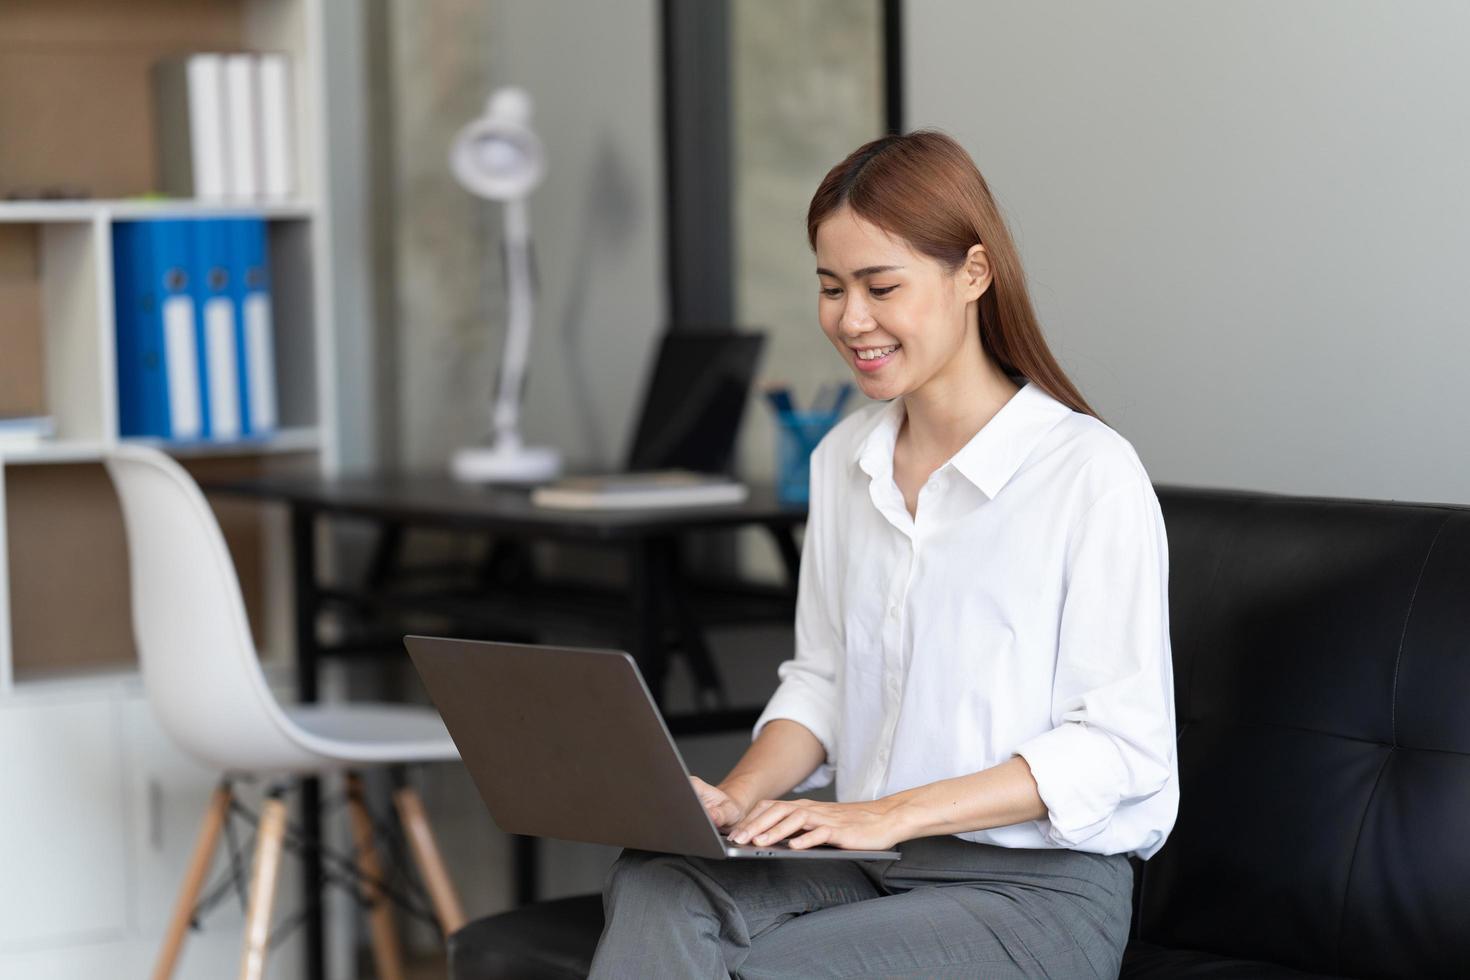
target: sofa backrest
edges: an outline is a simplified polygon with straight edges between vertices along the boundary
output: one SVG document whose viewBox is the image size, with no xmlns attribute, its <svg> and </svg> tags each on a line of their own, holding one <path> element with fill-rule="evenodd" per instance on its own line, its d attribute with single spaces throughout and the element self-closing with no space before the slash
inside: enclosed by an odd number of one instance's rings
<svg viewBox="0 0 1470 980">
<path fill-rule="evenodd" d="M 1307 971 L 1354 977 L 1462 976 L 1470 965 L 1470 508 L 1198 489 L 1157 486 L 1169 541 L 1171 634 L 1175 671 L 1181 801 L 1177 822 L 1164 848 L 1143 866 L 1134 933 L 1148 943 L 1279 963 Z"/>
</svg>

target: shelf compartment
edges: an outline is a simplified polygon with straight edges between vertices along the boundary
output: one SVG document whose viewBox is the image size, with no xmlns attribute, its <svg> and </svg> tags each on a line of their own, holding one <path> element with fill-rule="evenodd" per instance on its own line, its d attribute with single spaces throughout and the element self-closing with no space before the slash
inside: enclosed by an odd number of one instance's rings
<svg viewBox="0 0 1470 980">
<path fill-rule="evenodd" d="M 305 84 L 306 38 L 301 5 L 262 0 L 213 0 L 206 2 L 151 0 L 6 0 L 0 13 L 0 133 L 28 133 L 26 140 L 0 140 L 0 198 L 19 193 L 34 196 L 50 191 L 82 193 L 94 199 L 123 198 L 159 190 L 151 68 L 157 60 L 192 51 L 277 50 L 292 56 L 293 102 L 298 136 L 305 135 L 304 114 L 310 107 Z M 306 187 L 308 146 L 297 141 L 297 187 Z"/>
<path fill-rule="evenodd" d="M 0 453 L 16 461 L 86 457 L 90 446 L 105 445 L 119 438 L 112 239 L 112 221 L 101 215 L 90 221 L 0 225 L 0 415 L 51 415 L 56 421 L 56 445 Z M 226 444 L 193 445 L 169 451 L 185 455 L 293 452 L 320 448 L 317 335 L 314 293 L 316 221 L 277 220 L 266 222 L 271 264 L 275 368 L 280 430 L 270 437 L 224 448 Z"/>
<path fill-rule="evenodd" d="M 28 681 L 136 668 L 130 605 L 130 577 L 121 511 L 114 487 L 100 462 L 0 468 L 5 498 L 0 543 L 7 548 L 10 652 L 10 684 L 17 687 Z M 268 546 L 270 515 L 260 502 L 221 497 L 209 498 L 237 571 L 252 631 L 259 644 L 269 637 L 266 610 L 279 570 Z M 241 458 L 188 459 L 183 463 L 197 481 L 240 479 L 295 466 L 291 458 Z"/>
<path fill-rule="evenodd" d="M 120 510 L 109 479 L 99 464 L 77 466 L 8 468 L 5 472 L 13 683 L 22 680 L 33 669 L 43 672 L 135 664 L 129 608 L 127 556 Z"/>
<path fill-rule="evenodd" d="M 0 224 L 0 415 L 52 415 L 59 439 L 100 441 L 115 429 L 115 382 L 112 372 L 110 249 L 97 221 L 68 224 Z"/>
</svg>

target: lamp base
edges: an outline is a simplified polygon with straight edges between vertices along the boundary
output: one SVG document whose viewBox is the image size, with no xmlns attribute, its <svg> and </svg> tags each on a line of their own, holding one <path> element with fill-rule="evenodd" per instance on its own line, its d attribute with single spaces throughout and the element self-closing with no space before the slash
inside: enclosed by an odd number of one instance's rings
<svg viewBox="0 0 1470 980">
<path fill-rule="evenodd" d="M 467 447 L 457 450 L 451 461 L 451 471 L 455 479 L 465 482 L 488 483 L 533 484 L 554 480 L 562 474 L 562 462 L 560 454 L 555 448 L 498 445 L 490 447 Z"/>
</svg>

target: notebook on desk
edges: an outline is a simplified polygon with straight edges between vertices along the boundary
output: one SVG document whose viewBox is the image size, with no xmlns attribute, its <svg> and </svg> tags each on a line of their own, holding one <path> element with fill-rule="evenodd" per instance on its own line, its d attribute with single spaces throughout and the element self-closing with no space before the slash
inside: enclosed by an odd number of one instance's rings
<svg viewBox="0 0 1470 980">
<path fill-rule="evenodd" d="M 736 441 L 766 335 L 757 331 L 685 331 L 668 331 L 663 335 L 645 392 L 626 465 L 622 472 L 578 475 L 532 490 L 532 502 L 538 506 L 576 509 L 687 506 L 739 503 L 749 494 L 745 486 L 730 475 Z"/>
<path fill-rule="evenodd" d="M 749 494 L 745 485 L 728 477 L 716 474 L 704 474 L 686 470 L 663 470 L 595 476 L 574 477 L 532 490 L 532 500 L 537 506 L 567 509 L 631 509 L 742 503 Z"/>
</svg>

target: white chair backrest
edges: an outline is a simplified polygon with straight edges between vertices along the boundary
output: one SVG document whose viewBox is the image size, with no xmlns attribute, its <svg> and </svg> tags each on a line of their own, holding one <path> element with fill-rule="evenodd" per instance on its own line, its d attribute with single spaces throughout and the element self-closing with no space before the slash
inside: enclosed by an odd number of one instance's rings
<svg viewBox="0 0 1470 980">
<path fill-rule="evenodd" d="M 285 733 L 289 725 L 268 686 L 253 643 L 236 572 L 218 523 L 197 484 L 177 462 L 157 449 L 124 445 L 108 452 L 103 461 L 119 494 L 128 543 L 134 636 L 148 698 L 164 729 L 188 752 L 221 770 L 266 768 L 259 763 L 278 759 L 286 767 L 302 753 Z"/>
</svg>

